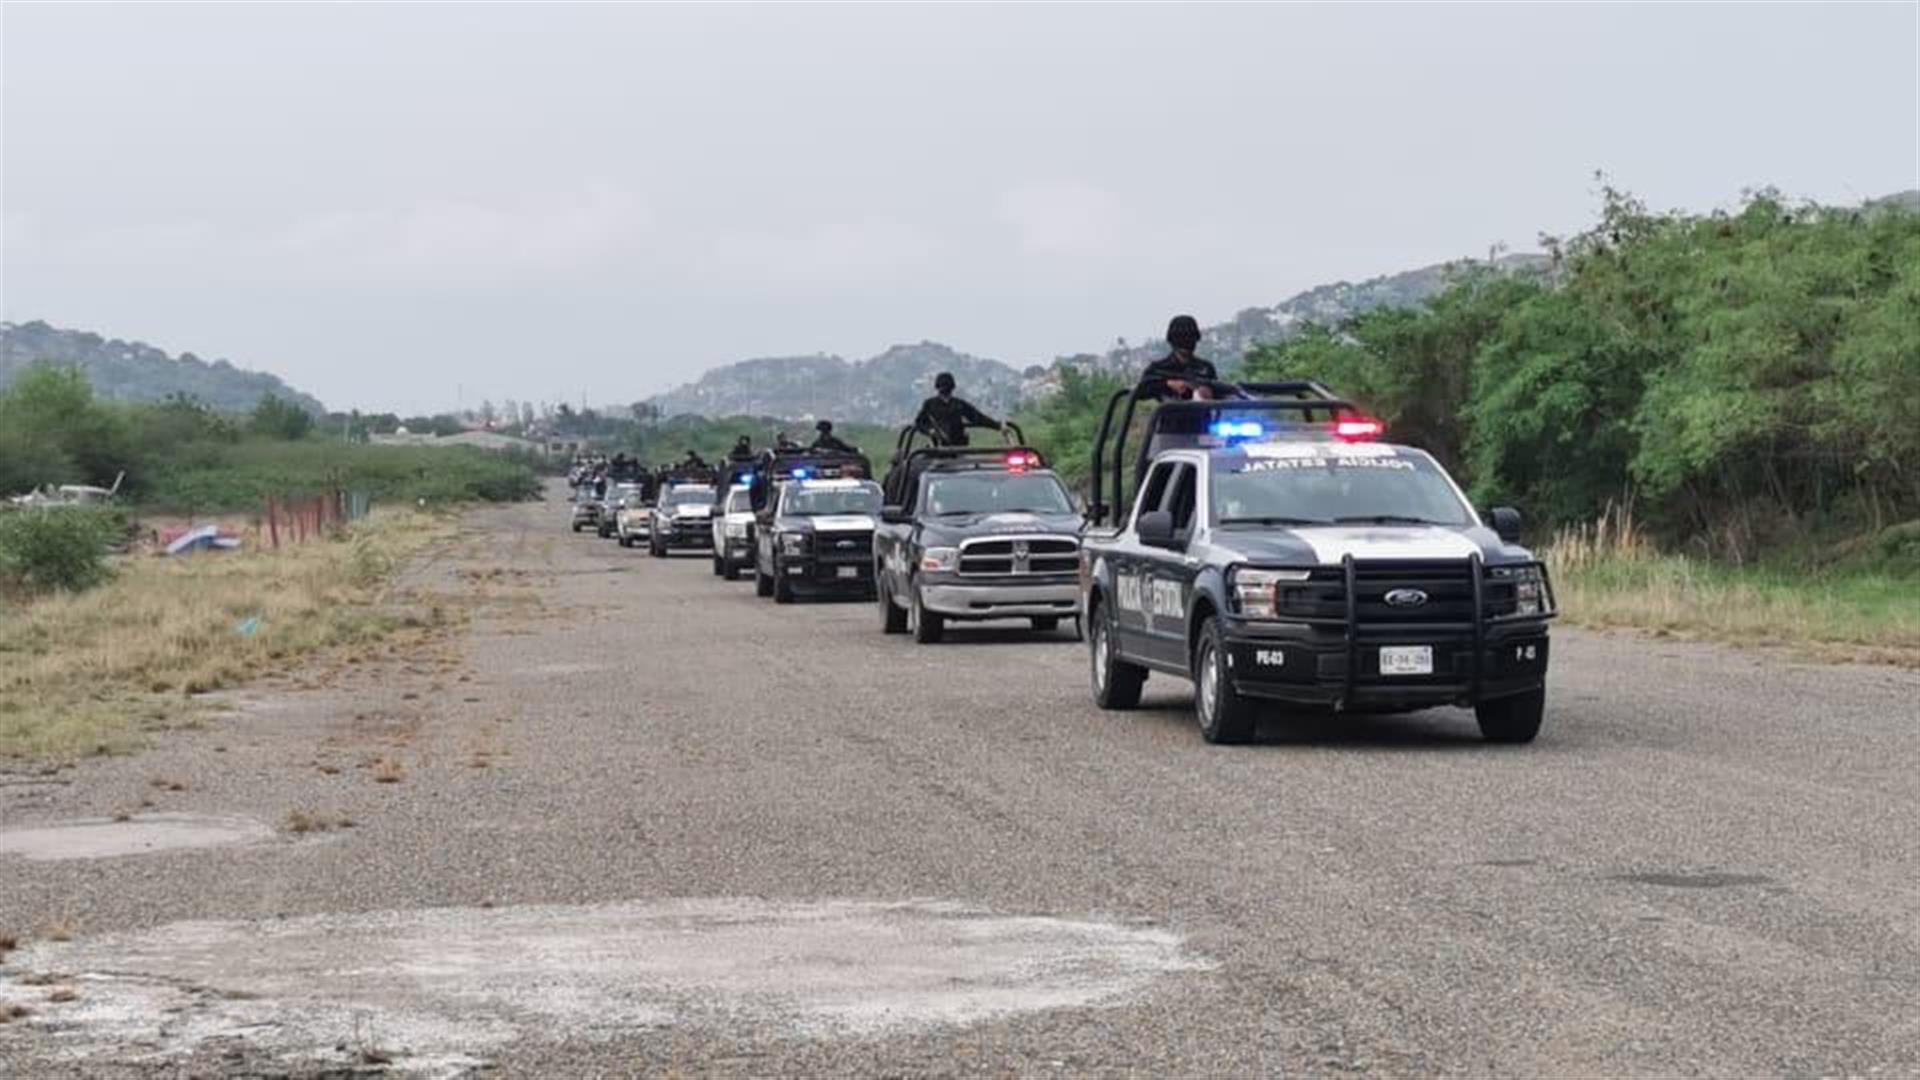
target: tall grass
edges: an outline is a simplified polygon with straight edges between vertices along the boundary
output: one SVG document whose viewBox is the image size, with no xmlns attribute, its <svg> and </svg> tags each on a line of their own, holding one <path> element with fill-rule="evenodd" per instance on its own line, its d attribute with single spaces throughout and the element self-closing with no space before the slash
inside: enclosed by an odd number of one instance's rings
<svg viewBox="0 0 1920 1080">
<path fill-rule="evenodd" d="M 121 750 L 139 742 L 144 730 L 176 722 L 193 710 L 191 695 L 226 687 L 322 648 L 374 643 L 410 619 L 381 603 L 383 585 L 410 554 L 453 531 L 446 518 L 389 508 L 332 540 L 279 550 L 203 554 L 178 558 L 133 557 L 123 560 L 112 580 L 88 592 L 55 594 L 0 613 L 0 756 L 68 757 Z"/>
<path fill-rule="evenodd" d="M 1920 577 L 1894 564 L 1853 561 L 1822 565 L 1805 562 L 1734 566 L 1659 550 L 1636 522 L 1630 505 L 1610 506 L 1590 524 L 1559 529 L 1544 551 L 1564 619 L 1580 625 L 1642 629 L 1656 633 L 1751 643 L 1788 645 L 1823 656 L 1920 666 Z"/>
</svg>

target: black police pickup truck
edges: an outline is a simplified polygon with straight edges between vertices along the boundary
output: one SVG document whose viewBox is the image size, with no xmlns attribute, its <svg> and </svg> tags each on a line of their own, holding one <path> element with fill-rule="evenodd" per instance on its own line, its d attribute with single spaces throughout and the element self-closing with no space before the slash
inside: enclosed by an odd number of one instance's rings
<svg viewBox="0 0 1920 1080">
<path fill-rule="evenodd" d="M 1484 739 L 1528 743 L 1542 726 L 1553 597 L 1544 566 L 1518 543 L 1520 514 L 1504 507 L 1481 517 L 1442 467 L 1423 450 L 1376 441 L 1382 427 L 1313 383 L 1215 388 L 1223 400 L 1162 403 L 1147 424 L 1140 479 L 1122 488 L 1125 436 L 1143 387 L 1114 394 L 1094 450 L 1094 503 L 1084 541 L 1083 576 L 1094 698 L 1103 709 L 1131 708 L 1150 671 L 1191 678 L 1201 734 L 1212 743 L 1249 740 L 1261 703 L 1389 713 L 1447 704 L 1473 707 Z M 1107 507 L 1101 494 L 1125 490 L 1138 496 Z"/>
<path fill-rule="evenodd" d="M 874 532 L 881 499 L 868 459 L 857 453 L 818 450 L 764 451 L 748 488 L 755 517 L 752 532 L 756 594 L 786 604 L 803 595 L 868 595 L 872 589 L 871 564 Z"/>
<path fill-rule="evenodd" d="M 1079 533 L 1084 523 L 1066 487 L 1009 424 L 1014 444 L 1000 447 L 913 447 L 914 429 L 904 429 L 885 486 L 886 501 L 875 547 L 875 572 L 882 627 L 886 633 L 912 632 L 919 643 L 939 642 L 949 621 L 1027 618 L 1036 631 L 1053 632 L 1062 619 L 1078 619 Z"/>
</svg>

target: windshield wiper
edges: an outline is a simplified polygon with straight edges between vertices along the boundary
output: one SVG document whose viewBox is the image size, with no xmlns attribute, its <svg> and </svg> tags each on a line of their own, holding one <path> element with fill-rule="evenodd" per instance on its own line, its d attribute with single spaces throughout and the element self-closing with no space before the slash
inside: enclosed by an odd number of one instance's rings
<svg viewBox="0 0 1920 1080">
<path fill-rule="evenodd" d="M 1359 523 L 1380 524 L 1434 525 L 1441 524 L 1432 520 L 1415 516 L 1380 514 L 1336 517 L 1332 521 L 1337 524 Z"/>
<path fill-rule="evenodd" d="M 1261 516 L 1235 516 L 1225 517 L 1220 520 L 1221 525 L 1246 524 L 1283 525 L 1298 526 L 1331 524 L 1326 520 L 1285 516 L 1263 515 Z"/>
</svg>

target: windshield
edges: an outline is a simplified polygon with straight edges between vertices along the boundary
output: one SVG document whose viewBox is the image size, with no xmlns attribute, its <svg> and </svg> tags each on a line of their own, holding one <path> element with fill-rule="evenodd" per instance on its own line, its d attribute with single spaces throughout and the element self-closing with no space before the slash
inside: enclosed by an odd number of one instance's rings
<svg viewBox="0 0 1920 1080">
<path fill-rule="evenodd" d="M 786 514 L 800 516 L 855 514 L 873 515 L 879 512 L 882 496 L 877 485 L 864 484 L 851 488 L 828 488 L 804 487 L 789 489 L 783 510 Z"/>
<path fill-rule="evenodd" d="M 750 490 L 743 487 L 732 490 L 729 494 L 725 508 L 726 513 L 734 513 L 751 512 L 752 508 Z"/>
<path fill-rule="evenodd" d="M 1052 476 L 1003 472 L 979 473 L 932 477 L 928 482 L 924 506 L 927 512 L 936 515 L 983 514 L 1016 512 L 1065 514 L 1074 512 L 1071 500 L 1058 480 Z"/>
<path fill-rule="evenodd" d="M 701 504 L 711 504 L 714 494 L 713 489 L 708 486 L 680 486 L 670 490 L 662 501 L 664 506 L 673 507 Z"/>
<path fill-rule="evenodd" d="M 1437 466 L 1423 455 L 1373 451 L 1352 458 L 1331 450 L 1310 456 L 1219 463 L 1213 473 L 1212 502 L 1216 523 L 1325 524 L 1433 524 L 1459 526 L 1472 523 L 1470 513 Z"/>
</svg>

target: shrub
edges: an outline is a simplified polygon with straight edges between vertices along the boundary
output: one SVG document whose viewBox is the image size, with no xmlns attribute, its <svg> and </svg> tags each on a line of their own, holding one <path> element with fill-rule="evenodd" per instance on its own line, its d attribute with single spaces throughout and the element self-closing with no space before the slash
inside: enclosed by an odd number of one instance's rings
<svg viewBox="0 0 1920 1080">
<path fill-rule="evenodd" d="M 81 508 L 61 508 L 0 514 L 0 579 L 11 587 L 33 591 L 82 591 L 105 580 L 109 573 L 105 560 L 106 547 L 124 531 L 124 521 L 116 512 Z"/>
</svg>

